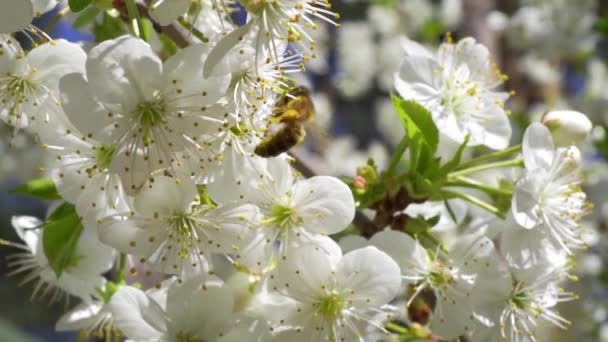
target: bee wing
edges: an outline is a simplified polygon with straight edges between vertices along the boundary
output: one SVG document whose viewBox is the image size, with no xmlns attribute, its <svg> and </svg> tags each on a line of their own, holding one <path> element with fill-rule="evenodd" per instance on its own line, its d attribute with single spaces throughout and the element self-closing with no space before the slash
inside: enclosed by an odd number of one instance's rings
<svg viewBox="0 0 608 342">
<path fill-rule="evenodd" d="M 315 121 L 310 121 L 312 122 L 308 122 L 304 125 L 310 141 L 314 146 L 320 150 L 322 150 L 329 145 L 331 141 L 334 138 L 330 132 L 325 128 L 320 125 Z"/>
</svg>

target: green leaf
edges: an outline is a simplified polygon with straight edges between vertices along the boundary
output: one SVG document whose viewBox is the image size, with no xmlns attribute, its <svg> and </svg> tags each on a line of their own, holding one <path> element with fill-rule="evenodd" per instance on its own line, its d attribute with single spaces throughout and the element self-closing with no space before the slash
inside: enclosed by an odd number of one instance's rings
<svg viewBox="0 0 608 342">
<path fill-rule="evenodd" d="M 451 160 L 446 163 L 441 169 L 439 173 L 441 176 L 446 175 L 453 170 L 459 165 L 462 158 L 462 155 L 469 141 L 470 137 L 470 135 L 466 135 L 465 139 L 456 152 Z"/>
<path fill-rule="evenodd" d="M 138 23 L 140 30 L 140 35 L 143 40 L 147 42 L 149 41 L 152 33 L 153 28 L 151 24 L 148 20 L 144 19 L 138 19 Z"/>
<path fill-rule="evenodd" d="M 75 209 L 74 205 L 68 203 L 64 203 L 57 208 L 48 218 L 43 225 L 43 249 L 51 267 L 58 278 L 65 269 L 73 265 L 77 257 L 75 254 L 76 246 L 82 232 L 83 226 L 80 218 Z"/>
<path fill-rule="evenodd" d="M 411 235 L 419 234 L 427 231 L 437 224 L 440 218 L 440 214 L 427 219 L 421 216 L 417 217 L 410 217 L 407 221 L 405 229 L 406 232 Z"/>
<path fill-rule="evenodd" d="M 69 0 L 68 3 L 71 11 L 75 13 L 81 11 L 86 8 L 90 3 L 91 5 L 92 0 Z"/>
<path fill-rule="evenodd" d="M 430 112 L 425 108 L 414 101 L 404 100 L 394 95 L 391 95 L 394 107 L 405 128 L 406 132 L 412 141 L 418 136 L 430 147 L 433 154 L 437 149 L 439 141 L 439 135 L 438 130 L 433 120 Z"/>
<path fill-rule="evenodd" d="M 51 200 L 57 200 L 61 198 L 52 179 L 48 178 L 41 178 L 30 181 L 25 184 L 18 187 L 10 191 L 11 193 L 16 194 L 29 196 L 42 199 Z"/>
<path fill-rule="evenodd" d="M 96 7 L 90 7 L 86 9 L 82 12 L 82 13 L 78 15 L 74 21 L 72 27 L 75 29 L 79 29 L 87 25 L 92 23 L 100 12 Z"/>
<path fill-rule="evenodd" d="M 96 23 L 92 31 L 95 37 L 95 42 L 100 42 L 116 38 L 124 34 L 125 32 L 125 28 L 123 23 L 121 19 L 113 17 L 106 12 L 104 12 L 101 23 Z"/>
</svg>

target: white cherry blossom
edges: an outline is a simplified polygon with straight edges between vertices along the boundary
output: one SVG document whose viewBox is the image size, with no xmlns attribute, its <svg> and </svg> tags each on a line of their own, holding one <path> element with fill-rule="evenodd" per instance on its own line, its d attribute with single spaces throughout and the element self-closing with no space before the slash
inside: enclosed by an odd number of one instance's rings
<svg viewBox="0 0 608 342">
<path fill-rule="evenodd" d="M 346 229 L 354 217 L 355 209 L 354 199 L 350 190 L 345 184 L 336 178 L 325 176 L 317 176 L 307 179 L 297 179 L 286 158 L 279 157 L 270 159 L 258 158 L 248 158 L 236 179 L 227 174 L 217 181 L 208 185 L 212 198 L 220 203 L 224 202 L 243 201 L 256 204 L 264 216 L 260 228 L 256 231 L 260 237 L 248 247 L 253 248 L 271 248 L 275 241 L 280 241 L 280 249 L 281 253 L 291 246 L 304 243 L 313 243 L 323 236 L 334 234 Z"/>
<path fill-rule="evenodd" d="M 210 270 L 210 257 L 212 253 L 231 253 L 238 254 L 240 247 L 249 231 L 259 220 L 259 210 L 252 204 L 226 204 L 215 207 L 201 203 L 195 184 L 188 177 L 180 178 L 157 176 L 153 182 L 143 188 L 135 197 L 133 203 L 133 210 L 116 214 L 103 219 L 99 227 L 99 232 L 101 240 L 122 252 L 141 257 L 141 261 L 148 262 L 153 267 L 165 273 L 176 274 L 185 277 L 198 276 Z"/>
<path fill-rule="evenodd" d="M 2 40 L 0 50 L 7 53 L 0 54 L 0 119 L 13 126 L 20 129 L 29 127 L 31 131 L 37 132 L 44 129 L 45 124 L 52 124 L 55 118 L 62 115 L 59 99 L 59 79 L 66 74 L 83 71 L 86 55 L 80 46 L 63 40 L 52 41 L 38 46 L 26 53 L 13 45 L 17 43 L 12 40 Z"/>
<path fill-rule="evenodd" d="M 278 326 L 288 326 L 293 330 L 289 332 L 290 340 L 301 341 L 360 341 L 365 331 L 365 326 L 371 325 L 382 331 L 382 322 L 374 320 L 374 315 L 396 296 L 400 286 L 399 266 L 388 256 L 374 247 L 368 247 L 350 252 L 342 256 L 338 248 L 334 251 L 327 251 L 315 245 L 303 245 L 288 252 L 285 257 L 279 264 L 275 274 L 271 275 L 269 285 L 271 290 L 295 301 L 295 312 L 284 312 L 281 322 L 271 322 Z"/>
<path fill-rule="evenodd" d="M 435 55 L 422 46 L 407 39 L 402 40 L 406 55 L 403 59 L 400 70 L 395 77 L 395 88 L 404 99 L 416 101 L 430 111 L 439 131 L 459 143 L 463 142 L 466 136 L 470 134 L 469 145 L 484 145 L 493 149 L 502 149 L 508 146 L 511 133 L 511 127 L 504 108 L 504 103 L 510 94 L 495 89 L 501 84 L 504 77 L 495 67 L 491 61 L 488 49 L 470 37 L 455 43 L 449 41 L 442 44 Z"/>
<path fill-rule="evenodd" d="M 537 330 L 543 321 L 565 330 L 572 324 L 560 315 L 556 308 L 559 303 L 579 298 L 575 294 L 566 291 L 558 285 L 564 278 L 563 271 L 559 268 L 549 267 L 545 264 L 539 267 L 524 271 L 516 271 L 499 277 L 502 281 L 502 285 L 488 289 L 487 303 L 476 312 L 481 328 L 477 330 L 476 336 L 481 340 L 495 340 L 504 339 L 515 342 L 524 341 L 542 341 L 537 335 Z"/>
<path fill-rule="evenodd" d="M 126 192 L 136 192 L 155 170 L 169 168 L 199 170 L 203 164 L 213 160 L 217 153 L 208 150 L 203 138 L 205 134 L 211 134 L 224 125 L 217 114 L 213 114 L 215 104 L 227 88 L 230 76 L 226 75 L 203 78 L 202 68 L 208 47 L 204 45 L 193 45 L 183 50 L 162 64 L 159 58 L 145 42 L 128 36 L 124 36 L 113 40 L 105 41 L 90 51 L 86 65 L 86 75 L 71 76 L 61 82 L 62 100 L 67 116 L 84 137 L 95 139 L 116 152 L 108 168 L 120 174 Z"/>
<path fill-rule="evenodd" d="M 369 242 L 384 251 L 394 259 L 401 268 L 402 277 L 404 284 L 413 286 L 414 291 L 407 303 L 408 307 L 417 295 L 425 289 L 431 289 L 437 298 L 431 325 L 432 331 L 446 338 L 454 338 L 460 335 L 465 331 L 471 331 L 477 323 L 474 317 L 477 301 L 484 291 L 475 288 L 480 284 L 491 281 L 498 273 L 498 263 L 492 241 L 482 236 L 466 236 L 454 242 L 447 255 L 440 251 L 432 254 L 427 252 L 422 245 L 405 233 L 392 230 L 385 230 L 374 235 Z"/>
<path fill-rule="evenodd" d="M 516 183 L 512 199 L 512 211 L 516 222 L 525 229 L 538 229 L 543 231 L 551 242 L 568 250 L 583 247 L 584 243 L 582 236 L 584 230 L 580 224 L 582 217 L 590 211 L 590 205 L 585 201 L 586 195 L 580 188 L 581 179 L 579 175 L 580 165 L 580 153 L 575 146 L 555 150 L 549 130 L 540 123 L 532 123 L 525 132 L 522 145 L 524 162 L 526 170 L 520 180 Z"/>
</svg>

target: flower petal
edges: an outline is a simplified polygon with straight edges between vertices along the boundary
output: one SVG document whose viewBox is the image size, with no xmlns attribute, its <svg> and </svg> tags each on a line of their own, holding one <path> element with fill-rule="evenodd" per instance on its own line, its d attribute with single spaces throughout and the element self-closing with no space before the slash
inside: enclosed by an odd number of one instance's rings
<svg viewBox="0 0 608 342">
<path fill-rule="evenodd" d="M 114 325 L 118 327 L 129 339 L 140 341 L 156 341 L 160 340 L 167 328 L 167 319 L 162 308 L 142 291 L 133 287 L 125 286 L 113 295 L 109 303 L 109 308 L 112 313 Z"/>
<path fill-rule="evenodd" d="M 543 126 L 541 123 L 535 122 L 530 125 L 525 131 L 522 144 L 522 151 L 525 165 L 527 170 L 541 169 L 548 170 L 551 166 L 554 156 L 554 146 L 550 132 L 547 127 Z"/>
<path fill-rule="evenodd" d="M 63 109 L 70 121 L 80 132 L 84 136 L 91 134 L 97 139 L 103 141 L 103 138 L 109 136 L 109 132 L 112 128 L 113 120 L 107 114 L 107 110 L 96 101 L 89 85 L 82 74 L 78 73 L 72 73 L 64 76 L 60 79 L 59 86 L 61 94 L 61 101 Z"/>
<path fill-rule="evenodd" d="M 352 193 L 346 185 L 335 177 L 323 176 L 317 176 L 296 183 L 293 188 L 293 203 L 298 216 L 303 220 L 302 227 L 308 231 L 323 234 L 335 234 L 345 229 L 353 220 L 355 213 L 355 205 Z"/>
<path fill-rule="evenodd" d="M 512 203 L 512 212 L 516 222 L 524 228 L 531 229 L 540 223 L 541 217 L 538 216 L 538 212 L 541 192 L 547 176 L 545 170 L 541 169 L 535 169 L 525 173 L 523 177 L 517 182 L 513 192 Z"/>
<path fill-rule="evenodd" d="M 52 91 L 58 88 L 58 83 L 61 77 L 67 74 L 76 72 L 83 73 L 85 69 L 85 64 L 87 56 L 83 49 L 78 44 L 72 43 L 62 39 L 59 39 L 52 42 L 43 44 L 33 49 L 28 53 L 27 58 L 28 62 L 32 68 L 36 68 L 36 72 L 32 75 L 36 81 L 45 85 Z"/>
<path fill-rule="evenodd" d="M 335 265 L 327 254 L 321 248 L 314 245 L 305 245 L 288 249 L 284 259 L 279 262 L 277 269 L 277 276 L 269 281 L 270 287 L 283 289 L 292 298 L 299 301 L 306 302 L 321 291 L 323 287 L 329 287 Z"/>
<path fill-rule="evenodd" d="M 155 93 L 160 88 L 162 63 L 150 46 L 142 40 L 129 36 L 123 36 L 115 39 L 102 42 L 91 50 L 86 65 L 87 77 L 93 93 L 99 98 L 102 103 L 115 105 L 125 114 L 135 109 L 138 104 L 146 100 L 150 100 Z"/>
<path fill-rule="evenodd" d="M 193 0 L 158 0 L 150 6 L 150 10 L 149 13 L 152 18 L 162 26 L 166 26 L 168 25 L 186 12 L 190 6 Z"/>
<path fill-rule="evenodd" d="M 416 277 L 424 273 L 429 267 L 430 261 L 425 249 L 415 240 L 405 233 L 387 229 L 375 234 L 371 239 L 370 243 L 386 253 L 395 260 L 400 267 L 403 275 L 411 277 L 413 282 Z"/>
<path fill-rule="evenodd" d="M 150 218 L 156 215 L 171 215 L 175 212 L 185 212 L 198 196 L 197 189 L 193 181 L 186 177 L 175 178 L 164 176 L 159 176 L 154 178 L 154 182 L 150 182 L 149 185 L 145 185 L 141 191 L 134 197 L 134 206 L 137 212 Z"/>
<path fill-rule="evenodd" d="M 341 285 L 341 289 L 351 289 L 348 292 L 348 300 L 352 301 L 352 305 L 359 308 L 374 307 L 378 307 L 388 303 L 396 296 L 401 286 L 401 273 L 398 265 L 390 256 L 374 247 L 370 246 L 350 252 L 343 256 L 336 268 L 336 282 Z"/>
</svg>

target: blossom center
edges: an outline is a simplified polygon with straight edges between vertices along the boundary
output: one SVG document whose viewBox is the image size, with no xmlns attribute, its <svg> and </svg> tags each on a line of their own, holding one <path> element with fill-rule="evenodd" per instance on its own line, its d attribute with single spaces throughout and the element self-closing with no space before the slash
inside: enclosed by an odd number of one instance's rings
<svg viewBox="0 0 608 342">
<path fill-rule="evenodd" d="M 34 95 L 37 90 L 37 84 L 29 77 L 25 77 L 7 74 L 5 77 L 0 77 L 0 91 L 12 100 L 12 105 L 9 112 L 14 115 L 21 114 L 16 112 L 18 107 L 29 101 L 31 96 Z M 4 96 L 0 96 L 0 100 L 3 106 L 8 99 Z"/>
<path fill-rule="evenodd" d="M 332 292 L 328 294 L 319 298 L 315 304 L 318 308 L 318 312 L 327 319 L 332 321 L 339 316 L 346 305 L 346 301 L 344 297 L 338 293 Z"/>
<path fill-rule="evenodd" d="M 442 288 L 453 283 L 454 282 L 454 278 L 449 270 L 441 263 L 436 263 L 434 269 L 430 271 L 428 276 L 430 284 L 434 288 Z"/>
<path fill-rule="evenodd" d="M 288 206 L 282 205 L 276 205 L 272 207 L 270 217 L 268 221 L 277 225 L 281 229 L 285 229 L 289 228 L 293 224 L 297 224 L 303 220 L 298 216 L 293 208 Z"/>
<path fill-rule="evenodd" d="M 169 237 L 176 240 L 179 246 L 179 250 L 178 254 L 180 258 L 186 259 L 188 257 L 190 249 L 199 241 L 198 235 L 196 229 L 196 224 L 192 217 L 188 213 L 182 212 L 178 212 L 168 218 L 168 223 L 172 230 Z"/>
<path fill-rule="evenodd" d="M 167 122 L 166 117 L 166 112 L 167 108 L 164 102 L 160 97 L 152 100 L 140 103 L 136 108 L 134 114 L 135 119 L 138 123 L 140 132 L 143 133 L 144 145 L 148 145 L 152 142 L 151 131 L 156 128 Z"/>
</svg>

